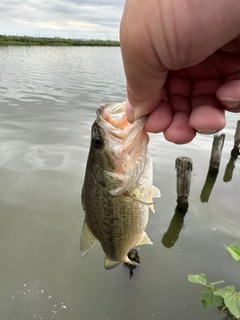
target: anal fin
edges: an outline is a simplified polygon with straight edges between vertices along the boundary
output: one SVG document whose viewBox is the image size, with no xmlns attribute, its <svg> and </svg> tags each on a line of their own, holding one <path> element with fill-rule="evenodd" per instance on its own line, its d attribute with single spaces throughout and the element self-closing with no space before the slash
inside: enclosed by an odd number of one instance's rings
<svg viewBox="0 0 240 320">
<path fill-rule="evenodd" d="M 120 261 L 116 261 L 112 260 L 107 256 L 105 256 L 104 265 L 105 269 L 107 270 L 112 269 L 116 267 L 121 263 Z"/>
<path fill-rule="evenodd" d="M 152 242 L 147 235 L 145 231 L 144 231 L 142 236 L 138 243 L 137 242 L 136 246 L 147 244 L 153 244 Z"/>
</svg>

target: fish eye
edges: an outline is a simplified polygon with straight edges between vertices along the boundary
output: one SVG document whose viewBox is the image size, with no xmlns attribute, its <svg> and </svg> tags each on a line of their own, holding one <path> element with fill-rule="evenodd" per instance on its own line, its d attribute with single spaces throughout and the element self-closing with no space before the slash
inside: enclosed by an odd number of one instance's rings
<svg viewBox="0 0 240 320">
<path fill-rule="evenodd" d="M 92 139 L 92 143 L 95 148 L 100 148 L 102 144 L 102 139 L 99 137 L 97 136 Z"/>
</svg>

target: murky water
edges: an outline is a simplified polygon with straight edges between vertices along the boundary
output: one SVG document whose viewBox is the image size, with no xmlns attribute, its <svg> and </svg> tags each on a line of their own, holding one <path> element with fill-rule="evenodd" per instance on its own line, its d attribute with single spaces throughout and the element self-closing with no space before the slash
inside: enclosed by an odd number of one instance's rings
<svg viewBox="0 0 240 320">
<path fill-rule="evenodd" d="M 95 110 L 99 103 L 122 101 L 126 99 L 124 76 L 119 48 L 55 47 L 0 47 L 0 222 L 0 307 L 2 320 L 58 319 L 63 320 L 85 319 L 112 320 L 148 319 L 173 320 L 181 319 L 214 320 L 224 319 L 224 315 L 215 308 L 202 309 L 199 298 L 203 287 L 187 282 L 188 273 L 206 272 L 210 282 L 224 279 L 226 284 L 234 284 L 240 291 L 239 272 L 222 245 L 240 240 L 240 168 L 239 159 L 231 163 L 230 158 L 236 122 L 240 116 L 228 114 L 228 125 L 223 131 L 226 135 L 220 169 L 216 179 L 206 181 L 213 136 L 200 136 L 187 146 L 178 146 L 165 142 L 161 134 L 151 135 L 150 150 L 154 164 L 154 183 L 161 191 L 162 197 L 155 201 L 156 214 L 150 214 L 147 233 L 155 245 L 141 247 L 139 251 L 141 266 L 136 269 L 131 280 L 128 268 L 121 266 L 107 272 L 102 265 L 104 256 L 100 245 L 96 245 L 82 261 L 79 256 L 79 240 L 84 215 L 80 203 L 80 194 L 88 151 L 91 125 L 95 117 Z M 179 156 L 187 156 L 193 159 L 193 171 L 188 213 L 183 217 L 176 213 L 176 183 L 175 160 Z"/>
</svg>

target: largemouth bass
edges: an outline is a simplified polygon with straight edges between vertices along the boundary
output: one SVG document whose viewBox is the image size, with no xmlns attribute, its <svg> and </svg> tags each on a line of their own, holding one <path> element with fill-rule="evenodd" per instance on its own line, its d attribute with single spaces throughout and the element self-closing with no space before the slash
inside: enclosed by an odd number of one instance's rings
<svg viewBox="0 0 240 320">
<path fill-rule="evenodd" d="M 115 104 L 108 104 L 101 106 L 97 109 L 97 117 L 92 126 L 90 151 L 88 157 L 82 194 L 82 205 L 85 212 L 85 217 L 80 242 L 80 249 L 81 257 L 84 257 L 98 240 L 101 244 L 102 248 L 105 253 L 105 258 L 104 265 L 107 270 L 113 268 L 122 262 L 130 264 L 136 264 L 136 262 L 130 260 L 127 255 L 132 248 L 143 244 L 153 244 L 144 231 L 148 221 L 149 206 L 154 212 L 152 197 L 160 197 L 160 192 L 156 187 L 152 186 L 152 164 L 148 154 L 147 148 L 149 137 L 144 128 L 146 117 L 143 117 L 131 124 L 127 121 L 125 113 L 125 103 Z"/>
</svg>

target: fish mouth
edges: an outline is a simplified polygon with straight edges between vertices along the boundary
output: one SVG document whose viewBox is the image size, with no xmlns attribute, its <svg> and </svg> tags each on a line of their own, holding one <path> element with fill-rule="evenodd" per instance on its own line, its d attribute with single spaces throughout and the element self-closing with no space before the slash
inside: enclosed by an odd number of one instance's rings
<svg viewBox="0 0 240 320">
<path fill-rule="evenodd" d="M 112 160 L 111 163 L 114 163 L 114 168 L 102 168 L 107 176 L 112 179 L 116 178 L 117 180 L 121 181 L 120 185 L 110 191 L 108 190 L 111 194 L 116 195 L 122 194 L 127 191 L 137 183 L 143 171 L 148 158 L 147 146 L 149 139 L 148 135 L 144 128 L 147 116 L 142 117 L 131 124 L 127 120 L 125 111 L 126 103 L 115 103 L 111 104 L 107 104 L 100 106 L 97 110 L 97 117 L 96 122 L 104 131 L 104 139 L 107 146 L 106 152 Z"/>
<path fill-rule="evenodd" d="M 137 120 L 132 124 L 128 122 L 125 111 L 126 107 L 126 102 L 121 103 L 114 103 L 102 105 L 97 109 L 96 114 L 97 112 L 97 117 L 96 121 L 102 128 L 114 136 L 119 139 L 123 139 L 128 140 L 128 143 L 131 143 L 133 139 L 137 134 L 139 132 L 143 129 L 147 116 L 144 116 Z"/>
<path fill-rule="evenodd" d="M 114 103 L 110 104 L 100 105 L 96 112 L 97 114 L 97 118 L 96 120 L 99 125 L 105 130 L 117 138 L 121 139 L 125 138 L 123 136 L 123 130 L 129 126 L 132 125 L 127 121 L 125 111 L 126 103 Z"/>
<path fill-rule="evenodd" d="M 143 130 L 147 117 L 148 116 L 144 116 L 137 120 L 133 123 L 129 123 L 126 117 L 125 108 L 126 110 L 126 102 L 121 103 L 117 103 L 107 104 L 100 106 L 97 110 L 97 116 L 96 123 L 104 129 L 105 133 L 105 138 L 113 149 L 118 150 L 122 155 L 127 154 L 134 160 L 139 155 L 135 155 L 136 150 L 138 154 L 140 151 L 138 146 L 143 144 L 141 142 L 142 139 L 147 140 L 147 144 L 149 139 L 148 135 L 145 130 Z"/>
</svg>

